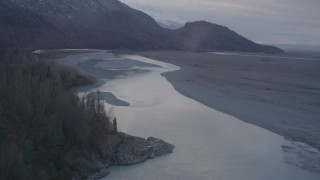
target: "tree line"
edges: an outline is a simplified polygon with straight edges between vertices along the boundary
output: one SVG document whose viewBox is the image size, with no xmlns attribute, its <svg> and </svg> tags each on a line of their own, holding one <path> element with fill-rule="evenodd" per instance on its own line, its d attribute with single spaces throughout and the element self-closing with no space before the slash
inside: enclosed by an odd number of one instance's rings
<svg viewBox="0 0 320 180">
<path fill-rule="evenodd" d="M 75 71 L 53 64 L 49 64 L 41 61 L 37 56 L 20 53 L 18 49 L 4 50 L 0 50 L 0 179 L 69 179 L 73 176 L 72 171 L 66 160 L 72 153 L 81 149 L 91 150 L 93 151 L 111 135 L 117 133 L 116 120 L 105 110 L 103 102 L 100 100 L 99 93 L 92 94 L 79 98 L 68 90 L 72 87 L 90 81 Z"/>
</svg>

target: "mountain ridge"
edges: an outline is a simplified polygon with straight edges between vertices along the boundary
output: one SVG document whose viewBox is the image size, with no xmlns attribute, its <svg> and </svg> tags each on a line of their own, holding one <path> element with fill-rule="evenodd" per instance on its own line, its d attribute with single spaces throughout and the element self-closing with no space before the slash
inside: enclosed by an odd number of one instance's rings
<svg viewBox="0 0 320 180">
<path fill-rule="evenodd" d="M 77 48 L 93 48 L 116 49 L 151 50 L 193 50 L 191 51 L 213 50 L 239 51 L 269 53 L 280 53 L 284 51 L 274 47 L 264 46 L 253 42 L 222 26 L 203 21 L 188 23 L 183 27 L 175 30 L 172 30 L 161 27 L 152 17 L 141 11 L 132 8 L 117 0 L 24 0 L 2 0 L 0 3 L 1 16 L 0 27 L 3 27 L 0 32 L 5 37 L 18 37 L 14 40 L 25 46 L 31 46 L 31 49 Z M 32 19 L 39 19 L 27 25 L 12 24 L 18 19 L 21 22 Z M 9 29 L 17 29 L 17 27 L 24 30 L 13 33 Z M 10 12 L 5 10 L 9 5 L 12 10 Z M 4 43 L 0 43 L 3 47 Z"/>
<path fill-rule="evenodd" d="M 212 23 L 205 21 L 197 21 L 193 22 L 187 22 L 184 27 L 176 30 L 177 36 L 181 36 L 184 40 L 180 41 L 185 43 L 181 45 L 183 48 L 189 50 L 194 50 L 198 48 L 196 47 L 201 47 L 205 50 L 223 50 L 232 51 L 257 52 L 261 51 L 262 52 L 271 53 L 279 51 L 280 52 L 278 48 L 270 46 L 258 44 L 240 35 L 234 31 L 229 29 L 228 27 Z M 210 33 L 214 31 L 216 33 Z"/>
</svg>

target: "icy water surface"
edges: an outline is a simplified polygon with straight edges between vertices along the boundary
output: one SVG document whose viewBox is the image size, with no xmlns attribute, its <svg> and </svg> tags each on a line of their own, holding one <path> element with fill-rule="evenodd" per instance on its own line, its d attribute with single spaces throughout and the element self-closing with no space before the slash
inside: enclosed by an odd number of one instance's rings
<svg viewBox="0 0 320 180">
<path fill-rule="evenodd" d="M 99 52 L 72 56 L 63 59 L 64 63 L 76 66 L 83 72 L 101 79 L 100 86 L 82 89 L 82 93 L 99 90 L 108 93 L 112 93 L 116 98 L 129 104 L 129 106 L 113 106 L 114 114 L 118 120 L 118 125 L 120 130 L 132 135 L 145 137 L 153 136 L 174 144 L 176 148 L 173 153 L 137 165 L 126 167 L 114 167 L 110 169 L 111 174 L 104 179 L 160 180 L 165 179 L 180 180 L 239 180 L 243 179 L 248 180 L 319 180 L 320 176 L 286 163 L 288 157 L 282 147 L 291 147 L 292 143 L 277 135 L 259 127 L 245 123 L 233 117 L 205 106 L 178 93 L 161 73 L 178 70 L 179 67 L 169 64 L 134 55 L 122 56 L 114 56 L 103 51 Z M 97 74 L 98 70 L 106 70 L 105 75 L 113 75 L 102 79 L 103 73 Z M 95 59 L 84 66 L 83 63 Z M 139 63 L 131 63 L 139 61 Z"/>
</svg>

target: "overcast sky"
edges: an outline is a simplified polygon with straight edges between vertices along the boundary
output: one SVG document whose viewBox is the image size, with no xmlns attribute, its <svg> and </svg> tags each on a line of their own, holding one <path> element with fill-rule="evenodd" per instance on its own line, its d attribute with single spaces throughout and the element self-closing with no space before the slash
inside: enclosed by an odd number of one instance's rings
<svg viewBox="0 0 320 180">
<path fill-rule="evenodd" d="M 199 20 L 206 20 L 215 23 L 227 26 L 242 35 L 250 39 L 260 43 L 271 44 L 297 44 L 320 45 L 320 0 L 119 0 L 135 8 L 146 12 L 152 15 L 181 22 Z"/>
</svg>

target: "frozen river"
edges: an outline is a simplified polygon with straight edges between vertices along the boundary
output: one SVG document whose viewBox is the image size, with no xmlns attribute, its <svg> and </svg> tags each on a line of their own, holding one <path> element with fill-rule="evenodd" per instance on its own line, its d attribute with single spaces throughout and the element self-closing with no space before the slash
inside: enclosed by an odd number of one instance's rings
<svg viewBox="0 0 320 180">
<path fill-rule="evenodd" d="M 100 80 L 100 84 L 96 86 L 83 88 L 82 93 L 99 90 L 106 93 L 111 93 L 118 101 L 127 102 L 128 106 L 112 106 L 114 113 L 118 120 L 118 126 L 120 130 L 129 134 L 144 137 L 152 136 L 163 139 L 176 147 L 173 153 L 141 164 L 127 167 L 114 167 L 110 169 L 111 174 L 104 179 L 124 179 L 149 180 L 153 179 L 192 180 L 237 180 L 241 179 L 252 180 L 299 180 L 303 179 L 310 180 L 316 180 L 320 179 L 319 175 L 304 170 L 287 162 L 295 161 L 299 165 L 294 154 L 285 153 L 286 148 L 302 147 L 312 154 L 316 150 L 302 143 L 293 143 L 276 134 L 259 127 L 241 121 L 233 117 L 205 106 L 178 93 L 161 73 L 179 70 L 179 67 L 170 64 L 134 55 L 118 56 L 107 53 L 103 50 L 94 53 L 71 55 L 58 61 L 75 67 L 79 70 Z M 107 100 L 110 104 L 106 103 L 109 109 L 115 100 Z"/>
</svg>

